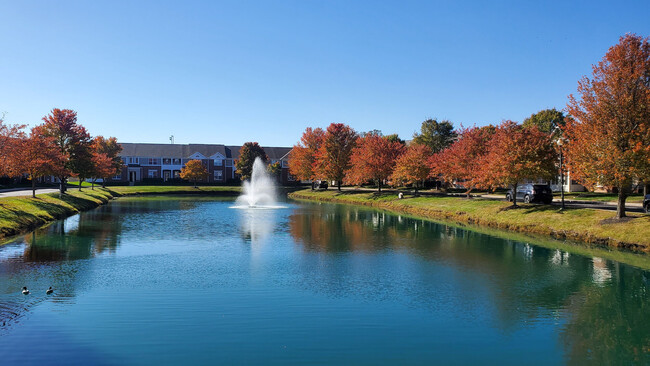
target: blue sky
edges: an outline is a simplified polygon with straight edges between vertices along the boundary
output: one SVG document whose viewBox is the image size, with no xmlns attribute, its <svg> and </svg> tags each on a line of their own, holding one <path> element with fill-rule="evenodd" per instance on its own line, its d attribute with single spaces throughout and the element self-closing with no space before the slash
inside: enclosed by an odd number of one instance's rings
<svg viewBox="0 0 650 366">
<path fill-rule="evenodd" d="M 54 107 L 74 109 L 92 135 L 116 136 L 122 142 L 166 142 L 173 133 L 176 143 L 215 143 L 238 144 L 253 140 L 265 145 L 289 146 L 295 143 L 307 126 L 324 127 L 333 122 L 345 122 L 358 131 L 377 129 L 409 139 L 427 117 L 450 120 L 457 126 L 483 125 L 509 119 L 519 121 L 544 108 L 565 108 L 567 95 L 575 92 L 579 77 L 586 75 L 621 35 L 631 32 L 650 37 L 650 0 L 634 2 L 554 1 L 505 2 L 479 1 L 391 1 L 264 1 L 0 1 L 0 111 L 6 112 L 6 122 L 34 125 Z"/>
</svg>

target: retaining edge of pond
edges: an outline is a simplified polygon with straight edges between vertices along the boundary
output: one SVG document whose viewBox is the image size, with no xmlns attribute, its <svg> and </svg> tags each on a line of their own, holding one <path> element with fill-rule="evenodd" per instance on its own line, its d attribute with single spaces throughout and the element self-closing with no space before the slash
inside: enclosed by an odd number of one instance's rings
<svg viewBox="0 0 650 366">
<path fill-rule="evenodd" d="M 56 220 L 63 219 L 85 211 L 91 210 L 109 202 L 116 198 L 124 196 L 185 195 L 237 196 L 240 192 L 240 187 L 202 187 L 196 188 L 189 186 L 171 186 L 149 187 L 144 190 L 140 187 L 116 187 L 102 188 L 98 186 L 94 189 L 84 187 L 81 192 L 76 188 L 68 188 L 67 193 L 59 197 L 58 193 L 37 194 L 35 198 L 28 196 L 20 196 L 0 198 L 0 245 L 9 241 L 14 237 L 27 233 L 49 224 Z"/>
<path fill-rule="evenodd" d="M 647 238 L 648 243 L 642 242 L 631 242 L 611 236 L 599 236 L 592 233 L 554 228 L 550 222 L 540 222 L 535 225 L 521 225 L 520 223 L 503 221 L 503 217 L 500 217 L 501 221 L 495 219 L 502 211 L 507 211 L 509 203 L 502 203 L 504 207 L 497 210 L 490 216 L 485 216 L 474 214 L 458 209 L 451 209 L 446 207 L 434 206 L 436 197 L 419 197 L 418 199 L 431 200 L 430 204 L 410 204 L 408 198 L 399 199 L 395 193 L 383 194 L 382 199 L 371 198 L 377 193 L 346 191 L 348 192 L 318 191 L 307 190 L 292 192 L 288 196 L 293 199 L 367 206 L 392 212 L 405 214 L 425 219 L 446 221 L 462 225 L 474 225 L 529 234 L 541 235 L 560 240 L 565 240 L 584 243 L 601 247 L 620 249 L 637 253 L 650 253 L 650 216 L 636 218 L 639 220 L 648 221 L 641 224 L 643 232 L 640 236 Z M 457 198 L 452 198 L 468 202 L 466 198 Z M 535 213 L 526 213 L 526 215 L 535 215 Z M 579 210 L 594 210 L 589 208 Z M 479 198 L 476 202 L 482 202 Z"/>
</svg>

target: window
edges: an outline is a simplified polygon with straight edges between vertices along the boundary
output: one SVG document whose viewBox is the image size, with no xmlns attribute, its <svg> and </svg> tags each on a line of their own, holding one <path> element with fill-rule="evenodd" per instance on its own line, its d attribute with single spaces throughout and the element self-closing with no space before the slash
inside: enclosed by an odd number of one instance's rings
<svg viewBox="0 0 650 366">
<path fill-rule="evenodd" d="M 171 165 L 172 163 L 172 159 L 170 158 L 163 158 L 162 160 L 164 165 Z"/>
<path fill-rule="evenodd" d="M 157 171 L 155 170 L 149 170 L 148 173 L 148 177 L 151 178 L 157 178 Z"/>
<path fill-rule="evenodd" d="M 289 164 L 288 166 L 288 162 L 287 160 L 283 160 L 282 163 L 282 167 L 284 168 L 288 168 Z"/>
<path fill-rule="evenodd" d="M 223 178 L 223 172 L 220 170 L 215 170 L 214 173 L 214 179 L 217 180 L 222 180 Z"/>
<path fill-rule="evenodd" d="M 287 181 L 291 182 L 295 181 L 295 177 L 293 175 L 289 174 L 287 176 Z"/>
<path fill-rule="evenodd" d="M 138 157 L 128 157 L 128 164 L 138 164 L 139 162 L 139 161 Z"/>
<path fill-rule="evenodd" d="M 158 158 L 148 158 L 148 165 L 159 165 L 160 163 L 160 159 Z"/>
<path fill-rule="evenodd" d="M 181 164 L 181 160 L 180 158 L 176 159 L 178 158 L 174 158 L 172 162 L 172 164 L 176 165 L 180 165 Z"/>
<path fill-rule="evenodd" d="M 115 176 L 111 179 L 114 180 L 121 180 L 122 177 L 121 174 Z"/>
<path fill-rule="evenodd" d="M 179 179 L 180 177 L 180 170 L 175 170 L 174 169 L 173 174 L 174 179 Z"/>
<path fill-rule="evenodd" d="M 214 162 L 215 164 L 213 165 L 218 166 L 222 166 L 223 164 L 223 160 L 221 159 L 215 159 Z"/>
<path fill-rule="evenodd" d="M 232 167 L 233 165 L 233 160 L 231 159 L 227 159 L 226 162 L 226 166 L 228 167 Z"/>
</svg>

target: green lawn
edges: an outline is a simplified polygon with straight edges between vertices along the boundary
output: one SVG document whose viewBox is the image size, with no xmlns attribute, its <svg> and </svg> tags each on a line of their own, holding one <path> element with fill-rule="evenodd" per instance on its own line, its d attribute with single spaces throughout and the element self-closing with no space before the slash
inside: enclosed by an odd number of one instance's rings
<svg viewBox="0 0 650 366">
<path fill-rule="evenodd" d="M 461 223 L 468 223 L 522 232 L 549 235 L 562 239 L 568 239 L 617 247 L 623 247 L 636 251 L 650 252 L 650 215 L 628 213 L 631 219 L 612 223 L 608 220 L 614 216 L 614 212 L 594 209 L 569 209 L 561 212 L 556 206 L 523 204 L 518 209 L 510 209 L 511 204 L 503 201 L 476 198 L 470 199 L 455 197 L 440 197 L 436 196 L 408 197 L 402 200 L 397 199 L 396 194 L 390 193 L 381 194 L 349 191 L 338 192 L 334 190 L 320 191 L 303 190 L 289 195 L 294 198 L 367 205 L 426 218 L 448 220 Z"/>
</svg>

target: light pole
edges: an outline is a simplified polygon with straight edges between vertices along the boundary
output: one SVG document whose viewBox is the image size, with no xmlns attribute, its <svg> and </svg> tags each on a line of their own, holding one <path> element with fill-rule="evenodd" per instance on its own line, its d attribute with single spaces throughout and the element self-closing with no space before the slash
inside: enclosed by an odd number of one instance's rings
<svg viewBox="0 0 650 366">
<path fill-rule="evenodd" d="M 565 211 L 564 192 L 564 180 L 563 161 L 563 157 L 562 144 L 563 146 L 562 138 L 558 138 L 557 142 L 558 148 L 559 146 L 560 162 L 560 169 L 561 197 L 561 211 Z"/>
</svg>

